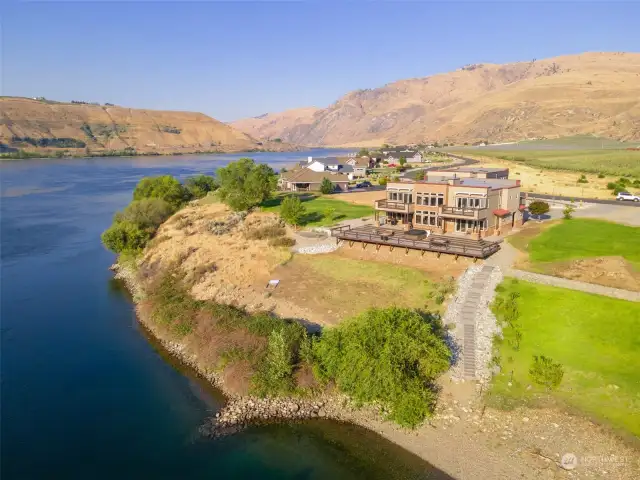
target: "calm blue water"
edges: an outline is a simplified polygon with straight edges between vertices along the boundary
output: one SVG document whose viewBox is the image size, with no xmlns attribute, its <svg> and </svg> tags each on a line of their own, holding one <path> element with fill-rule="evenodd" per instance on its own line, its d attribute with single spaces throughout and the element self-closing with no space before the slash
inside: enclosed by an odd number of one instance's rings
<svg viewBox="0 0 640 480">
<path fill-rule="evenodd" d="M 1 262 L 2 392 L 1 471 L 3 479 L 88 479 L 293 478 L 297 479 L 380 478 L 445 478 L 417 458 L 365 430 L 328 421 L 258 428 L 221 440 L 203 439 L 196 433 L 203 420 L 221 406 L 221 398 L 195 375 L 166 357 L 140 329 L 127 296 L 107 271 L 115 257 L 100 246 L 99 235 L 110 223 L 113 212 L 127 205 L 136 182 L 143 176 L 169 173 L 181 177 L 197 173 L 208 173 L 242 155 L 198 156 L 19 161 L 0 163 L 1 197 Z M 247 155 L 276 167 L 328 152 L 315 151 L 284 154 L 258 153 Z"/>
</svg>

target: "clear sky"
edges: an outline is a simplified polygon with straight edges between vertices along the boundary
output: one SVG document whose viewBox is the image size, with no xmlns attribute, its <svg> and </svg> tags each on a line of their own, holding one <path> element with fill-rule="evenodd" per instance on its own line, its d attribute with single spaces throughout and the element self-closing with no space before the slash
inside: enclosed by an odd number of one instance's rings
<svg viewBox="0 0 640 480">
<path fill-rule="evenodd" d="M 640 51 L 640 2 L 456 2 L 399 2 L 261 1 L 141 2 L 109 1 L 33 2 L 1 0 L 2 55 L 1 88 L 2 95 L 43 96 L 53 99 L 109 102 L 132 107 L 199 111 L 224 121 L 302 106 L 325 107 L 350 90 L 377 87 L 399 79 L 424 76 L 449 71 L 470 63 L 505 63 L 589 51 Z"/>
</svg>

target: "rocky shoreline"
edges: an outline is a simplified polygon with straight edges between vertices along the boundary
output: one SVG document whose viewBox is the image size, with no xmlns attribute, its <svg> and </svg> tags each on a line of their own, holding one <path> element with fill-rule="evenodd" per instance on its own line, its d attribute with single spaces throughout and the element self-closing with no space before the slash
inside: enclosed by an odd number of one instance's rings
<svg viewBox="0 0 640 480">
<path fill-rule="evenodd" d="M 154 330 L 153 325 L 142 311 L 136 307 L 137 318 L 141 323 L 163 347 L 169 353 L 193 369 L 224 394 L 228 403 L 199 429 L 202 435 L 215 438 L 236 433 L 249 426 L 269 423 L 297 421 L 316 418 L 325 418 L 340 421 L 345 421 L 365 426 L 353 416 L 358 411 L 360 417 L 377 417 L 375 407 L 362 410 L 357 410 L 347 396 L 336 394 L 330 395 L 326 394 L 310 397 L 271 397 L 263 398 L 251 396 L 237 396 L 228 391 L 219 375 L 204 368 L 195 356 L 188 353 L 182 344 L 165 340 Z M 109 267 L 114 273 L 114 278 L 122 281 L 130 292 L 136 304 L 144 297 L 144 292 L 132 269 L 124 265 L 117 263 Z"/>
<path fill-rule="evenodd" d="M 640 466 L 635 448 L 588 419 L 552 408 L 540 409 L 518 408 L 510 412 L 486 407 L 471 383 L 444 379 L 438 405 L 433 417 L 415 430 L 408 430 L 384 420 L 384 410 L 378 406 L 356 406 L 345 396 L 335 393 L 301 398 L 262 398 L 232 395 L 216 373 L 208 370 L 182 344 L 164 340 L 137 304 L 137 318 L 169 353 L 191 367 L 225 395 L 227 402 L 220 411 L 201 426 L 200 433 L 205 437 L 216 438 L 236 433 L 250 426 L 322 418 L 358 425 L 376 433 L 414 454 L 450 475 L 461 480 L 481 478 L 509 479 L 513 478 L 536 479 L 601 478 L 634 479 L 640 475 Z M 133 270 L 117 264 L 112 267 L 116 277 L 124 282 L 138 304 L 145 297 Z M 606 462 L 590 466 L 581 464 L 574 470 L 565 470 L 561 459 L 566 452 L 575 453 L 579 459 L 605 458 Z"/>
</svg>

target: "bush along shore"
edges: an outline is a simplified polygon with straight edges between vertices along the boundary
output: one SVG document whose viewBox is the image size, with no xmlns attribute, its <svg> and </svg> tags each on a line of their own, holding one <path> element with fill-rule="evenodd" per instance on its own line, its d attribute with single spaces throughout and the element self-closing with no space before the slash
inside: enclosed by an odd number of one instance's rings
<svg viewBox="0 0 640 480">
<path fill-rule="evenodd" d="M 220 371 L 210 368 L 202 357 L 191 350 L 188 345 L 178 340 L 154 321 L 153 313 L 139 275 L 132 266 L 132 262 L 128 258 L 125 262 L 117 263 L 111 266 L 115 278 L 123 282 L 134 298 L 138 320 L 159 342 L 167 352 L 195 370 L 213 386 L 225 395 L 227 402 L 223 408 L 201 426 L 200 433 L 205 436 L 215 438 L 236 433 L 250 426 L 273 423 L 299 421 L 307 419 L 322 418 L 351 423 L 370 428 L 378 421 L 388 418 L 390 410 L 377 401 L 364 405 L 333 388 L 296 391 L 296 395 L 270 396 L 243 395 L 229 385 Z"/>
</svg>

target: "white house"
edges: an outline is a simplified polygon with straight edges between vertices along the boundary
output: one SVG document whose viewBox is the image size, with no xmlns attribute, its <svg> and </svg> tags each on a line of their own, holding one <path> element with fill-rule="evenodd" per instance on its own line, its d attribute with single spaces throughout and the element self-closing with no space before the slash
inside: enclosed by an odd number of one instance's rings
<svg viewBox="0 0 640 480">
<path fill-rule="evenodd" d="M 318 172 L 331 171 L 336 172 L 340 169 L 341 165 L 337 157 L 315 158 L 309 156 L 306 167 L 313 171 Z"/>
</svg>

